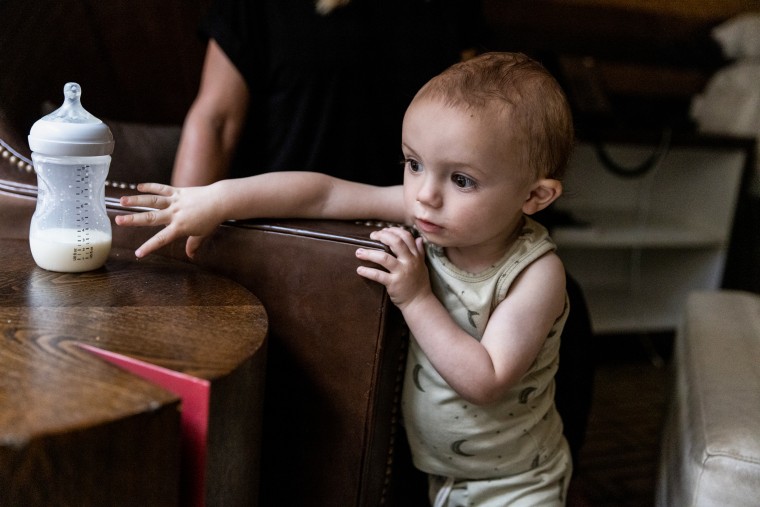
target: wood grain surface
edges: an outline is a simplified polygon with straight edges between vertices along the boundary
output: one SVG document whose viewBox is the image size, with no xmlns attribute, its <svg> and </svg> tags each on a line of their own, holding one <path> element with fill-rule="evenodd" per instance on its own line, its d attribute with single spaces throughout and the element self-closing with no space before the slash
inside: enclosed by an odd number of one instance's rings
<svg viewBox="0 0 760 507">
<path fill-rule="evenodd" d="M 35 266 L 26 240 L 4 239 L 0 241 L 0 452 L 0 505 L 169 505 L 189 502 L 181 492 L 190 488 L 179 482 L 180 458 L 179 421 L 181 406 L 177 396 L 93 356 L 77 344 L 87 344 L 211 382 L 209 442 L 226 442 L 219 432 L 234 441 L 233 450 L 210 448 L 206 474 L 209 482 L 220 481 L 206 489 L 206 505 L 221 504 L 234 498 L 252 500 L 257 493 L 256 482 L 267 321 L 263 307 L 252 293 L 231 281 L 206 272 L 190 264 L 158 257 L 136 261 L 131 252 L 114 249 L 104 268 L 86 273 L 56 273 Z M 227 471 L 231 465 L 245 475 L 242 480 Z"/>
</svg>

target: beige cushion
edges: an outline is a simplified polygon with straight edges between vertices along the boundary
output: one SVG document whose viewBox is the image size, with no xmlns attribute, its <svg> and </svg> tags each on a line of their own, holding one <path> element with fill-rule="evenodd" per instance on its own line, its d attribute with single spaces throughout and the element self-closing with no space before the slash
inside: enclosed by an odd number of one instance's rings
<svg viewBox="0 0 760 507">
<path fill-rule="evenodd" d="M 683 324 L 677 334 L 673 361 L 674 383 L 664 429 L 656 504 L 660 506 L 760 506 L 760 297 L 747 293 L 728 291 L 694 292 L 688 299 Z"/>
</svg>

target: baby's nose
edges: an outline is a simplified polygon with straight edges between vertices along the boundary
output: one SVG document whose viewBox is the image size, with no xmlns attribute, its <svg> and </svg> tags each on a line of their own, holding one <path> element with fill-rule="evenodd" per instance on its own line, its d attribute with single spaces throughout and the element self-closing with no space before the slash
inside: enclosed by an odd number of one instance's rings
<svg viewBox="0 0 760 507">
<path fill-rule="evenodd" d="M 433 178 L 427 178 L 423 184 L 420 187 L 417 194 L 417 201 L 426 205 L 435 207 L 440 206 L 441 200 L 441 190 L 439 185 Z"/>
</svg>

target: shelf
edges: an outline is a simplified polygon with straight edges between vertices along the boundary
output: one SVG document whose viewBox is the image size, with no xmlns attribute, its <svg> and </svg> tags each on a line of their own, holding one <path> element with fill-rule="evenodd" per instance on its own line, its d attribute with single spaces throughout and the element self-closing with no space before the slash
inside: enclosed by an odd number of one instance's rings
<svg viewBox="0 0 760 507">
<path fill-rule="evenodd" d="M 721 285 L 736 205 L 748 155 L 747 147 L 701 145 L 669 147 L 649 172 L 636 178 L 624 178 L 607 170 L 590 144 L 580 143 L 571 159 L 564 184 L 565 196 L 557 203 L 558 210 L 572 218 L 572 224 L 555 227 L 551 234 L 568 273 L 577 280 L 584 292 L 595 333 L 606 334 L 673 330 L 678 326 L 685 301 L 691 291 L 701 289 L 718 289 Z M 614 143 L 606 146 L 607 153 L 621 165 L 632 166 L 649 156 L 655 148 L 633 143 Z"/>
<path fill-rule="evenodd" d="M 592 327 L 595 333 L 604 334 L 670 331 L 678 327 L 681 318 L 683 303 L 687 296 L 686 291 L 669 292 L 665 291 L 648 291 L 634 292 L 626 290 L 604 289 L 586 291 L 586 298 L 594 302 L 590 307 Z"/>
<path fill-rule="evenodd" d="M 697 231 L 688 231 L 669 226 L 641 226 L 629 225 L 616 227 L 600 226 L 576 227 L 565 227 L 554 229 L 552 236 L 559 248 L 708 248 L 721 247 L 725 241 L 719 234 Z"/>
<path fill-rule="evenodd" d="M 725 251 L 720 249 L 673 249 L 648 249 L 636 253 L 625 249 L 609 250 L 590 250 L 578 249 L 566 253 L 566 267 L 581 283 L 589 307 L 593 331 L 599 334 L 666 331 L 675 329 L 680 322 L 683 306 L 690 292 L 706 288 L 717 288 L 720 284 L 725 261 Z"/>
<path fill-rule="evenodd" d="M 726 243 L 726 231 L 685 223 L 670 223 L 663 219 L 643 218 L 641 213 L 636 211 L 616 210 L 611 209 L 601 210 L 575 209 L 572 213 L 579 225 L 556 227 L 551 234 L 558 246 L 569 248 L 706 248 L 723 247 Z"/>
</svg>

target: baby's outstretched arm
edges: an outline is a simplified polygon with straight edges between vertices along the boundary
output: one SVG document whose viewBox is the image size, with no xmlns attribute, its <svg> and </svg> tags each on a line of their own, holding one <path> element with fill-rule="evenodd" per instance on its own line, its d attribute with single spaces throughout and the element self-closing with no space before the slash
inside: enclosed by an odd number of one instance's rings
<svg viewBox="0 0 760 507">
<path fill-rule="evenodd" d="M 253 218 L 374 219 L 401 222 L 405 220 L 403 209 L 403 192 L 401 187 L 378 187 L 342 180 L 318 173 L 302 172 L 278 172 L 237 179 L 220 181 L 204 187 L 179 188 L 152 183 L 138 185 L 138 190 L 148 194 L 122 197 L 121 204 L 125 206 L 150 208 L 144 212 L 116 217 L 116 224 L 122 226 L 148 226 L 165 225 L 163 229 L 138 248 L 135 255 L 142 257 L 171 242 L 187 236 L 186 253 L 192 257 L 201 243 L 218 225 L 227 220 Z"/>
</svg>

